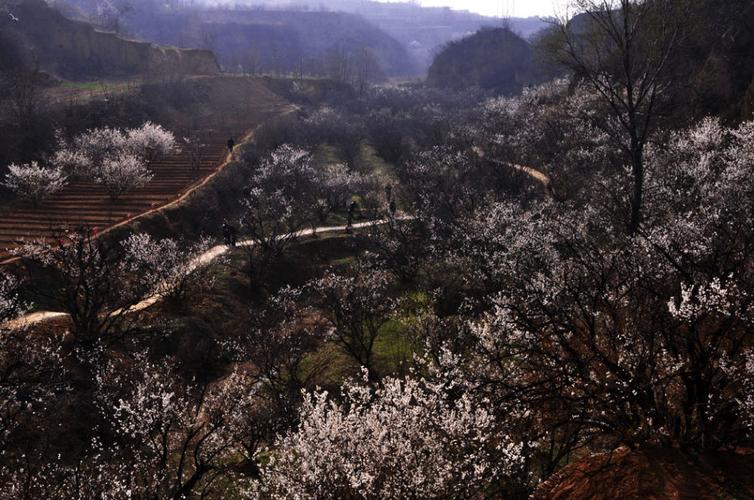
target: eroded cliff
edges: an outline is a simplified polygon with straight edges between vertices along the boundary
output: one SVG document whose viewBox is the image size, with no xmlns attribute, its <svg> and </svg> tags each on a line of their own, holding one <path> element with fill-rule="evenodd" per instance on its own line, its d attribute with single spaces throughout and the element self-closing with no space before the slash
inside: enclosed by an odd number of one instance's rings
<svg viewBox="0 0 754 500">
<path fill-rule="evenodd" d="M 63 78 L 71 80 L 121 76 L 182 74 L 193 75 L 214 75 L 220 71 L 213 52 L 206 50 L 164 47 L 149 43 L 123 39 L 114 34 L 97 31 L 87 23 L 69 20 L 51 8 L 42 0 L 0 0 L 0 38 L 0 48 L 6 55 L 0 59 L 28 66 L 39 65 L 40 69 Z"/>
</svg>

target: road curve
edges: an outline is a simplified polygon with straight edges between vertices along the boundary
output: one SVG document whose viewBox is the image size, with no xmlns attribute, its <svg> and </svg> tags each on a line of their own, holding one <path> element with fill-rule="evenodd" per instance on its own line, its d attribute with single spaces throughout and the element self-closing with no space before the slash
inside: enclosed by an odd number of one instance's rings
<svg viewBox="0 0 754 500">
<path fill-rule="evenodd" d="M 1 326 L 7 329 L 17 329 L 26 327 L 53 319 L 68 317 L 67 313 L 56 311 L 36 311 L 7 322 Z M 228 252 L 229 246 L 220 243 L 210 248 L 194 259 L 190 264 L 190 269 L 208 265 L 214 260 Z M 300 230 L 295 233 L 296 237 L 310 236 L 316 234 L 339 232 L 344 232 L 348 227 L 342 226 L 325 226 Z M 128 312 L 136 312 L 146 309 L 161 300 L 162 294 L 158 290 L 130 308 Z M 371 227 L 388 223 L 388 219 L 378 219 L 380 220 L 369 221 L 353 224 L 351 228 L 356 229 Z M 256 245 L 255 240 L 244 240 L 237 243 L 238 247 L 250 247 Z M 410 216 L 401 216 L 398 220 L 412 220 Z M 280 237 L 286 237 L 292 235 L 289 233 Z M 123 311 L 115 311 L 112 313 L 120 313 Z"/>
</svg>

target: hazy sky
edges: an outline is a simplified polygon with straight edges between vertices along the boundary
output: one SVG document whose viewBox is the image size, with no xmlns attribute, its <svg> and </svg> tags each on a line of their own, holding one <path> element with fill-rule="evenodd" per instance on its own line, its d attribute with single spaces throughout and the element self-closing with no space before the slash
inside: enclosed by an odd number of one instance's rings
<svg viewBox="0 0 754 500">
<path fill-rule="evenodd" d="M 549 16 L 562 12 L 563 6 L 568 4 L 568 0 L 420 0 L 421 4 L 425 6 L 448 6 L 455 9 L 468 10 L 491 16 L 501 16 L 501 15 L 514 17 Z"/>
</svg>

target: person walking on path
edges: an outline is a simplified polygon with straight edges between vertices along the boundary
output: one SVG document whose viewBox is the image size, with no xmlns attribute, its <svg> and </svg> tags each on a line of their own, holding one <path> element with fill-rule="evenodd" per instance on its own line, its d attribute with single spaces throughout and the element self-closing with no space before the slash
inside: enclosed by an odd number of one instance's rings
<svg viewBox="0 0 754 500">
<path fill-rule="evenodd" d="M 237 232 L 236 228 L 225 220 L 222 225 L 222 230 L 225 244 L 230 247 L 235 247 L 237 240 Z"/>
<path fill-rule="evenodd" d="M 229 246 L 234 247 L 236 246 L 237 236 L 237 234 L 236 227 L 232 225 L 228 225 L 229 229 Z"/>
<path fill-rule="evenodd" d="M 235 142 L 233 137 L 230 137 L 227 142 L 227 146 L 229 153 L 233 154 L 234 145 L 235 147 Z"/>
<path fill-rule="evenodd" d="M 347 233 L 351 233 L 352 231 L 353 220 L 355 212 L 358 206 L 356 202 L 352 201 L 349 207 L 348 212 L 348 217 L 347 221 L 346 230 Z"/>
<path fill-rule="evenodd" d="M 224 241 L 227 246 L 231 246 L 231 228 L 227 221 L 224 221 L 222 225 L 222 230 Z"/>
<path fill-rule="evenodd" d="M 191 167 L 193 172 L 199 171 L 201 167 L 202 155 L 202 146 L 197 135 L 184 139 L 188 146 L 190 157 Z"/>
</svg>

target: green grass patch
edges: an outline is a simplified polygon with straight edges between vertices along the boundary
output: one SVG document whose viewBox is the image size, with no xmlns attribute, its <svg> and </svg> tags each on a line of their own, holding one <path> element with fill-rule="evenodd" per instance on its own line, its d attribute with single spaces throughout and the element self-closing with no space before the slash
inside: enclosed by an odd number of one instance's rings
<svg viewBox="0 0 754 500">
<path fill-rule="evenodd" d="M 372 172 L 387 183 L 396 183 L 397 179 L 394 168 L 392 165 L 386 162 L 379 156 L 371 145 L 364 143 L 361 148 L 361 152 L 357 161 L 363 172 Z"/>
<path fill-rule="evenodd" d="M 318 384 L 322 386 L 339 386 L 344 380 L 357 374 L 359 368 L 353 359 L 344 352 L 340 347 L 333 343 L 329 342 L 324 342 L 317 351 L 311 353 L 303 360 L 301 365 L 302 373 L 308 376 L 313 374 L 317 375 L 316 379 Z"/>
<path fill-rule="evenodd" d="M 391 319 L 384 324 L 380 330 L 380 334 L 375 343 L 374 349 L 378 367 L 381 373 L 386 374 L 399 373 L 404 373 L 410 366 L 413 356 L 413 343 L 411 340 L 408 325 L 401 319 Z"/>
<path fill-rule="evenodd" d="M 81 82 L 65 81 L 60 83 L 60 88 L 68 89 L 89 90 L 100 89 L 100 82 Z"/>
<path fill-rule="evenodd" d="M 337 148 L 328 144 L 322 143 L 314 150 L 313 155 L 315 163 L 320 166 L 335 164 L 343 162 L 342 156 Z"/>
</svg>

